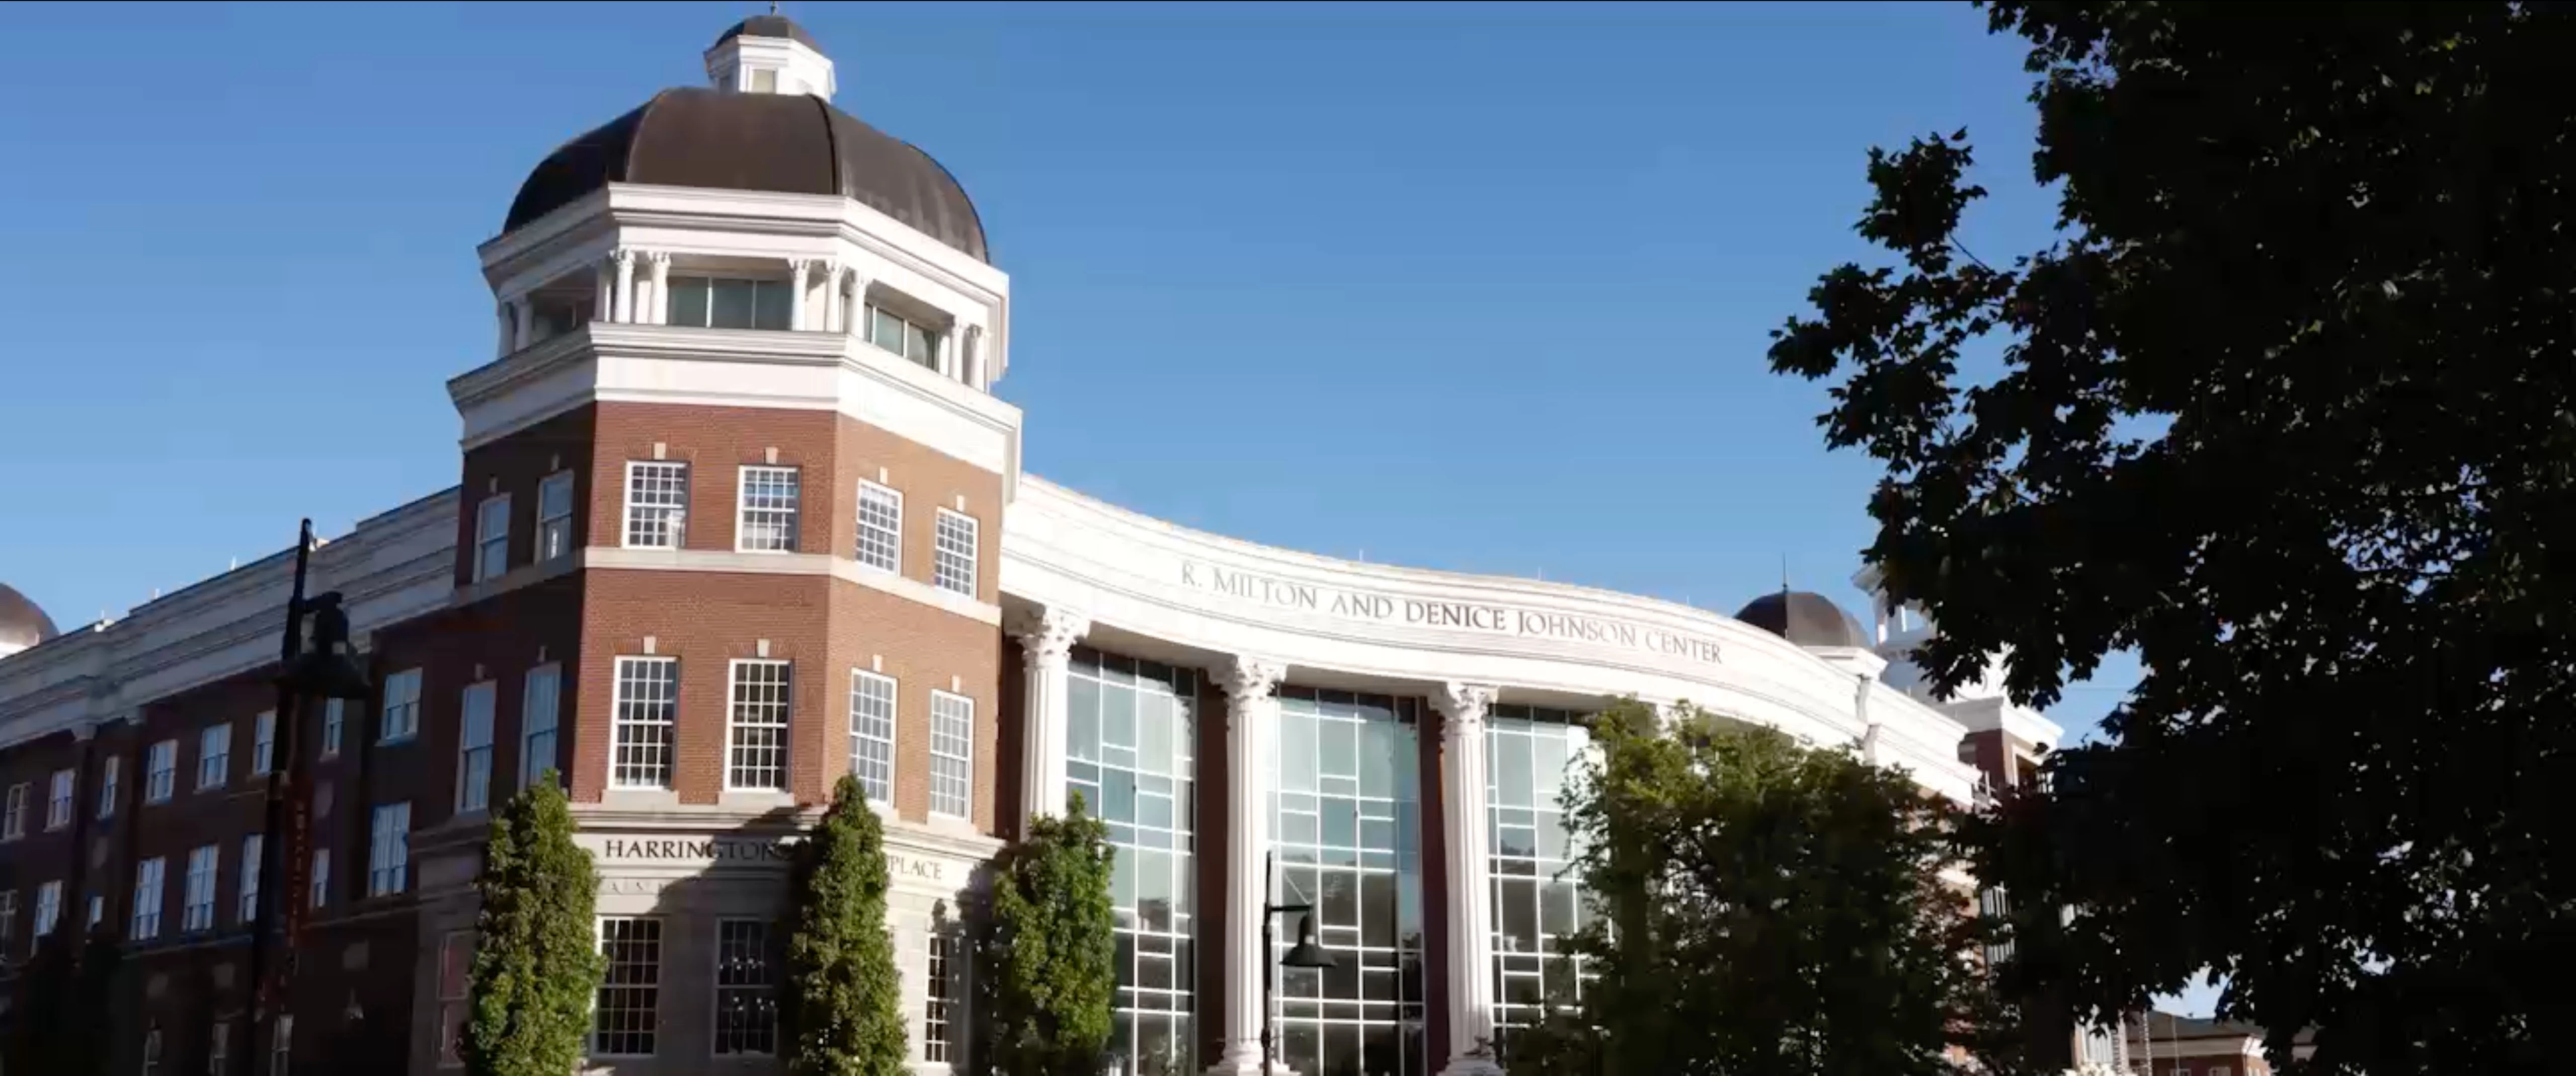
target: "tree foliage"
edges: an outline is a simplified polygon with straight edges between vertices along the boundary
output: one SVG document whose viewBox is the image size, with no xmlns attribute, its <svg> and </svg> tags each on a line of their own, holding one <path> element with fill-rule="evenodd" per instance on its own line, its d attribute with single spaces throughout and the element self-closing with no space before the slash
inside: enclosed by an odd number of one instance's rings
<svg viewBox="0 0 2576 1076">
<path fill-rule="evenodd" d="M 12 987 L 20 1004 L 10 1015 L 6 1071 L 55 1073 L 67 1076 L 106 1076 L 115 1050 L 105 1035 L 119 1011 L 115 991 L 123 948 L 103 932 L 84 937 L 58 924 L 58 930 L 38 944 L 31 960 Z"/>
<path fill-rule="evenodd" d="M 2033 175 L 2059 192 L 2059 235 L 2018 260 L 1979 260 L 1956 239 L 1976 187 L 1965 131 L 1869 156 L 1874 197 L 1858 227 L 1892 264 L 1832 269 L 1774 341 L 1776 371 L 1837 379 L 1825 437 L 1884 462 L 1870 560 L 1940 625 L 1924 663 L 1945 686 L 1965 682 L 1999 651 L 2015 696 L 2045 706 L 2110 650 L 2134 650 L 2146 673 L 2094 742 L 2056 753 L 2049 793 L 2010 800 L 1983 837 L 1980 872 L 2011 887 L 2017 907 L 2073 910 L 2022 925 L 2015 989 L 2055 990 L 2089 1011 L 2131 1008 L 2208 967 L 2227 979 L 2219 1014 L 2271 1028 L 2276 1062 L 2296 1029 L 2315 1028 L 2313 1072 L 2563 1072 L 2538 1041 L 2569 1010 L 2576 727 L 2576 572 L 2562 559 L 2576 535 L 2576 229 L 2576 104 L 2564 76 L 2576 22 L 2563 4 L 2459 3 L 2255 18 L 2202 5 L 1995 3 L 1991 28 L 2025 38 L 2039 124 Z M 1971 379 L 1962 361 L 2000 344 L 2000 376 Z"/>
<path fill-rule="evenodd" d="M 994 1068 L 1007 1076 L 1098 1076 L 1112 1031 L 1116 946 L 1111 889 L 1114 850 L 1108 845 L 1106 824 L 1089 815 L 1078 795 L 1065 817 L 1034 816 L 1027 834 L 997 859 L 992 901 L 992 938 L 985 950 Z"/>
<path fill-rule="evenodd" d="M 512 798 L 492 821 L 478 888 L 481 903 L 470 983 L 472 1011 L 458 1048 L 470 1076 L 563 1076 L 580 1065 L 591 1024 L 591 1008 L 605 970 L 595 937 L 596 870 L 590 854 L 573 842 L 574 822 L 557 777 L 552 770 Z"/>
<path fill-rule="evenodd" d="M 901 983 L 887 921 L 888 878 L 882 824 L 854 776 L 844 775 L 835 785 L 832 802 L 820 822 L 801 845 L 793 879 L 794 921 L 788 944 L 789 985 L 783 1013 L 790 1040 L 787 1069 L 796 1076 L 896 1076 L 907 1071 L 908 1038 L 901 1003 Z"/>
<path fill-rule="evenodd" d="M 1679 1076 L 1954 1076 L 1953 1045 L 1976 1047 L 2003 1021 L 1972 954 L 1982 937 L 1970 895 L 1940 874 L 1954 865 L 1954 810 L 1901 773 L 1867 765 L 1847 750 L 1806 750 L 1778 731 L 1745 726 L 1686 707 L 1665 715 L 1632 700 L 1601 714 L 1593 733 L 1597 752 L 1564 791 L 1569 833 L 1579 852 L 1571 869 L 1591 904 L 1574 946 L 1598 980 L 1583 984 L 1579 1004 L 1507 1039 L 1506 1059 L 1514 1076 L 1664 1073 Z"/>
</svg>

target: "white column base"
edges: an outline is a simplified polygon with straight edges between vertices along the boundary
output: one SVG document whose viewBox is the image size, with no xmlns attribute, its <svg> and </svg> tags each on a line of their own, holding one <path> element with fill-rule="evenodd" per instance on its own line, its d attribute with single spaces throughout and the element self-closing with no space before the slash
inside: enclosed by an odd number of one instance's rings
<svg viewBox="0 0 2576 1076">
<path fill-rule="evenodd" d="M 1265 1076 L 1259 1049 L 1257 1045 L 1239 1057 L 1228 1055 L 1204 1070 L 1205 1076 Z M 1274 1062 L 1270 1067 L 1266 1076 L 1297 1076 L 1297 1072 L 1283 1063 Z"/>
<path fill-rule="evenodd" d="M 1440 1071 L 1439 1076 L 1502 1076 L 1504 1069 L 1489 1057 L 1468 1056 L 1451 1059 Z"/>
</svg>

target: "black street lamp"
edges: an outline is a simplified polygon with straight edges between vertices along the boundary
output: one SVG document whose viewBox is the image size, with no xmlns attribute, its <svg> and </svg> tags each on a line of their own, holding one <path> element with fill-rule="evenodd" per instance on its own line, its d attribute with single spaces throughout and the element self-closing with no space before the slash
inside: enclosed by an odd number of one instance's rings
<svg viewBox="0 0 2576 1076">
<path fill-rule="evenodd" d="M 1265 904 L 1262 916 L 1262 951 L 1266 958 L 1275 945 L 1275 916 L 1288 913 L 1301 913 L 1297 942 L 1279 960 L 1279 965 L 1288 968 L 1329 969 L 1337 966 L 1338 960 L 1319 944 L 1311 903 Z M 1275 973 L 1265 971 L 1263 983 L 1263 1017 L 1260 1035 L 1263 1059 L 1263 1076 L 1270 1076 L 1276 1067 L 1274 1047 L 1275 1004 L 1274 993 Z M 1275 851 L 1265 858 L 1265 897 L 1275 891 Z"/>
<path fill-rule="evenodd" d="M 264 1027 L 273 1036 L 293 962 L 292 937 L 302 923 L 304 872 L 309 841 L 308 801 L 299 791 L 304 782 L 304 759 L 300 748 L 298 702 L 307 696 L 364 703 L 372 697 L 366 675 L 351 656 L 349 621 L 336 591 L 305 597 L 310 551 L 314 544 L 311 521 L 301 522 L 281 653 L 272 757 L 267 786 L 261 846 L 260 884 L 255 902 L 249 963 L 251 1035 L 245 1045 L 254 1059 L 276 1054 L 277 1044 L 260 1039 Z M 271 949 L 283 943 L 287 957 L 280 974 L 271 975 Z M 305 622 L 312 617 L 309 648 Z"/>
</svg>

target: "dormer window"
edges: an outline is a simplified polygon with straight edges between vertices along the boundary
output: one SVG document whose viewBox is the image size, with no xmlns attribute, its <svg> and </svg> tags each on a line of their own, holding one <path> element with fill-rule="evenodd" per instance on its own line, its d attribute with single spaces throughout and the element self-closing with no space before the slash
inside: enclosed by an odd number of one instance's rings
<svg viewBox="0 0 2576 1076">
<path fill-rule="evenodd" d="M 745 329 L 784 330 L 791 328 L 792 285 L 784 280 L 674 275 L 670 277 L 669 324 L 680 326 Z"/>
<path fill-rule="evenodd" d="M 867 338 L 878 347 L 934 370 L 938 367 L 937 347 L 941 332 L 929 326 L 872 304 L 865 306 Z"/>
</svg>

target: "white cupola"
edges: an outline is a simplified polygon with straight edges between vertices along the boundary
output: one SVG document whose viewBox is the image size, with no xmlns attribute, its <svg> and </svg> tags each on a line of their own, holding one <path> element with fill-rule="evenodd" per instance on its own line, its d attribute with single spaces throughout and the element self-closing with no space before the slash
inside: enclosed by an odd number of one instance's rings
<svg viewBox="0 0 2576 1076">
<path fill-rule="evenodd" d="M 726 31 L 705 54 L 706 71 L 713 87 L 722 92 L 797 94 L 812 95 L 829 102 L 836 89 L 833 63 L 822 54 L 815 39 L 798 24 L 774 13 L 748 18 Z"/>
</svg>

